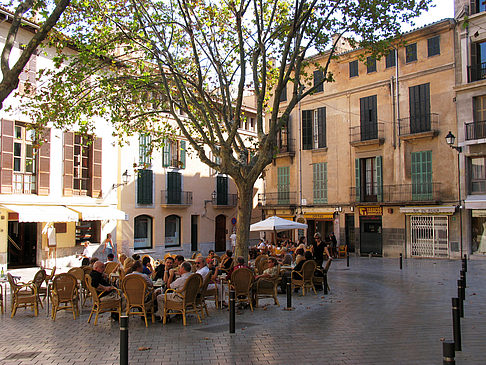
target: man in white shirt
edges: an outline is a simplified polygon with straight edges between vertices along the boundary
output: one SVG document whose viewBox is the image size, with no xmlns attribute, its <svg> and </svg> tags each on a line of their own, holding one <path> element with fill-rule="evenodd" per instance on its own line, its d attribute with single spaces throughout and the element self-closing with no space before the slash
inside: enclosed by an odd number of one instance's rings
<svg viewBox="0 0 486 365">
<path fill-rule="evenodd" d="M 210 271 L 208 267 L 207 268 L 206 263 L 203 257 L 201 256 L 200 256 L 196 258 L 195 263 L 197 271 L 195 272 L 201 275 L 203 279 L 203 281 L 205 280 Z"/>
<path fill-rule="evenodd" d="M 185 283 L 191 274 L 191 270 L 192 268 L 191 264 L 187 262 L 183 262 L 179 268 L 179 273 L 180 277 L 176 280 L 172 281 L 173 276 L 170 277 L 167 283 L 167 288 L 176 290 L 180 290 L 184 287 Z M 158 314 L 162 319 L 164 311 L 163 312 L 164 304 L 164 293 L 157 296 Z M 178 293 L 174 292 L 167 293 L 168 300 L 175 301 L 182 301 L 182 299 Z"/>
</svg>

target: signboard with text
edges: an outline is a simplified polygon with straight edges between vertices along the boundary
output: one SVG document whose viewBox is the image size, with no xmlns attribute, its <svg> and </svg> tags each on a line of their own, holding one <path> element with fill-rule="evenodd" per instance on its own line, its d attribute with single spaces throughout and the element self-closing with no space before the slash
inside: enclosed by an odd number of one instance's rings
<svg viewBox="0 0 486 365">
<path fill-rule="evenodd" d="M 361 206 L 363 207 L 358 207 L 360 217 L 361 216 L 379 216 L 383 215 L 383 210 L 381 206 Z"/>
</svg>

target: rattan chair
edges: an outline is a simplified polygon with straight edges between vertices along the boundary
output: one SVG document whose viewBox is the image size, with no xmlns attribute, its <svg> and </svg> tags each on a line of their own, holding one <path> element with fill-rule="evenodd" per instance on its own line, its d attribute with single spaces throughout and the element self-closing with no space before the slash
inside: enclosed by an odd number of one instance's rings
<svg viewBox="0 0 486 365">
<path fill-rule="evenodd" d="M 89 324 L 92 316 L 95 312 L 95 321 L 94 323 L 96 326 L 99 314 L 107 312 L 116 313 L 121 317 L 121 297 L 102 300 L 100 298 L 104 292 L 98 293 L 95 288 L 91 284 L 91 275 L 85 275 L 85 280 L 86 286 L 91 295 L 93 303 L 92 307 L 91 312 L 88 319 Z"/>
<path fill-rule="evenodd" d="M 302 288 L 302 295 L 305 296 L 305 289 L 308 288 L 314 289 L 313 290 L 316 295 L 317 293 L 313 283 L 314 273 L 316 269 L 317 263 L 313 260 L 307 260 L 303 265 L 301 271 L 297 271 L 293 270 L 291 273 L 291 288 L 293 289 L 296 287 Z"/>
<path fill-rule="evenodd" d="M 43 306 L 41 296 L 42 296 L 44 300 L 47 296 L 47 287 L 43 287 L 42 285 L 44 284 L 46 277 L 46 273 L 44 269 L 40 269 L 35 275 L 32 281 L 32 282 L 37 288 L 37 292 L 38 300 L 42 308 Z"/>
<path fill-rule="evenodd" d="M 81 302 L 86 293 L 85 286 L 83 285 L 84 277 L 84 271 L 82 267 L 74 267 L 69 270 L 68 273 L 72 275 L 76 278 L 78 291 L 80 297 L 79 298 Z"/>
<path fill-rule="evenodd" d="M 167 289 L 164 296 L 164 303 L 163 324 L 166 324 L 167 318 L 169 311 L 182 314 L 183 318 L 183 325 L 186 326 L 186 314 L 191 313 L 195 313 L 199 322 L 201 322 L 196 301 L 197 301 L 197 294 L 199 293 L 202 282 L 202 276 L 199 274 L 191 274 L 187 279 L 182 289 L 177 291 L 171 289 Z M 175 293 L 183 300 L 179 301 L 171 300 L 168 296 L 170 292 Z"/>
<path fill-rule="evenodd" d="M 269 278 L 267 277 L 259 278 L 254 285 L 254 289 L 255 307 L 258 307 L 258 300 L 264 298 L 273 298 L 275 305 L 279 306 L 277 295 L 277 286 L 281 279 L 280 274 L 280 264 L 277 267 L 277 274 L 274 276 Z"/>
<path fill-rule="evenodd" d="M 50 274 L 47 274 L 47 271 L 46 272 L 46 277 L 45 279 L 46 283 L 46 287 L 48 287 L 53 278 L 54 278 L 56 270 L 56 266 L 55 265 L 52 269 L 44 268 L 45 270 L 52 270 Z"/>
<path fill-rule="evenodd" d="M 119 263 L 112 261 L 111 262 L 107 262 L 105 265 L 105 268 L 104 273 L 109 276 L 109 275 L 117 270 L 119 266 Z"/>
<path fill-rule="evenodd" d="M 78 312 L 78 300 L 79 300 L 77 279 L 71 273 L 63 273 L 55 276 L 52 282 L 52 289 L 50 293 L 52 305 L 52 317 L 55 321 L 57 312 L 61 310 L 69 310 L 73 313 L 73 318 L 76 319 L 76 315 Z"/>
<path fill-rule="evenodd" d="M 268 255 L 260 255 L 256 257 L 255 262 L 255 268 L 258 274 L 260 274 L 259 270 L 259 266 L 261 261 L 264 260 L 266 261 L 268 259 Z"/>
<path fill-rule="evenodd" d="M 152 323 L 155 323 L 154 302 L 154 298 L 153 291 L 148 290 L 147 282 L 138 274 L 130 274 L 124 277 L 121 283 L 121 287 L 126 299 L 126 315 L 139 315 L 144 317 L 146 327 L 148 328 L 147 313 L 150 313 L 152 318 Z M 135 311 L 131 310 L 135 309 Z"/>
<path fill-rule="evenodd" d="M 230 282 L 230 289 L 233 289 L 235 291 L 235 295 L 236 303 L 243 302 L 247 302 L 250 306 L 252 312 L 253 308 L 251 297 L 251 290 L 254 277 L 253 273 L 250 269 L 246 268 L 238 268 L 232 272 Z"/>
<path fill-rule="evenodd" d="M 204 279 L 201 287 L 200 292 L 197 297 L 197 303 L 199 310 L 200 308 L 202 318 L 204 319 L 204 312 L 205 310 L 207 316 L 209 316 L 208 309 L 206 303 L 206 298 L 209 296 L 214 296 L 214 295 L 213 291 L 215 291 L 216 293 L 216 306 L 217 308 L 217 287 L 213 290 L 212 289 L 208 296 L 208 286 L 211 280 L 211 275 L 209 272 Z"/>
<path fill-rule="evenodd" d="M 263 257 L 258 261 L 258 265 L 256 265 L 256 270 L 259 275 L 263 274 L 264 270 L 267 268 L 268 262 L 269 262 L 268 257 Z"/>
<path fill-rule="evenodd" d="M 91 297 L 91 293 L 88 289 L 86 285 L 86 281 L 85 278 L 87 274 L 89 276 L 92 270 L 92 267 L 90 266 L 82 266 L 83 271 L 84 275 L 83 274 L 83 279 L 81 282 L 82 289 L 83 293 L 83 298 L 84 296 L 81 306 L 83 307 L 86 303 L 87 299 Z"/>
<path fill-rule="evenodd" d="M 347 255 L 347 245 L 339 245 L 338 248 L 338 258 L 345 258 Z"/>
<path fill-rule="evenodd" d="M 8 281 L 10 285 L 12 298 L 12 306 L 11 319 L 15 315 L 18 308 L 23 308 L 32 307 L 34 311 L 34 315 L 37 316 L 38 314 L 38 302 L 37 287 L 31 282 L 26 283 L 20 282 L 15 282 L 11 274 L 7 272 Z"/>
</svg>

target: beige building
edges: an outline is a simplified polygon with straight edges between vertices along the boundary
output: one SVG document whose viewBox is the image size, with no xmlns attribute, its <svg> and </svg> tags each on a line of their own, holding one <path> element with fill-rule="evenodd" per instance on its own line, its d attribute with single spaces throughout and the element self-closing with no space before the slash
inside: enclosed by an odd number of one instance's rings
<svg viewBox="0 0 486 365">
<path fill-rule="evenodd" d="M 307 223 L 310 227 L 304 233 L 312 243 L 314 231 L 326 236 L 334 231 L 340 244 L 348 244 L 349 249 L 363 255 L 371 254 L 393 256 L 449 257 L 460 254 L 460 246 L 456 154 L 447 144 L 444 138 L 449 130 L 455 132 L 457 128 L 453 86 L 455 82 L 454 56 L 455 42 L 453 20 L 447 19 L 405 34 L 406 47 L 402 45 L 379 60 L 368 58 L 366 63 L 358 59 L 364 50 L 349 50 L 341 53 L 329 66 L 336 82 L 324 84 L 322 89 L 300 102 L 291 115 L 290 125 L 282 131 L 279 139 L 280 151 L 265 172 L 265 192 L 260 197 L 260 205 L 267 216 L 273 214 Z M 322 72 L 315 70 L 308 70 L 315 80 L 322 78 Z M 313 62 L 324 62 L 327 55 L 312 57 Z"/>
<path fill-rule="evenodd" d="M 486 112 L 486 5 L 483 1 L 455 0 L 455 6 L 456 30 L 458 46 L 456 52 L 456 84 L 455 91 L 457 111 L 457 144 L 462 150 L 456 153 L 460 159 L 461 169 L 461 195 L 463 208 L 463 231 L 464 253 L 486 255 Z"/>
</svg>

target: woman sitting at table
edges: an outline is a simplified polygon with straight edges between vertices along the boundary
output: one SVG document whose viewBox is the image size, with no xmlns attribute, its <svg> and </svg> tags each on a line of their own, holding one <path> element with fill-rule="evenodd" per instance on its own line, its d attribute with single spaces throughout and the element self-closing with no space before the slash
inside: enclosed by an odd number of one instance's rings
<svg viewBox="0 0 486 365">
<path fill-rule="evenodd" d="M 209 264 L 214 258 L 215 254 L 214 250 L 209 250 L 208 255 L 206 259 L 206 264 Z"/>
<path fill-rule="evenodd" d="M 272 289 L 274 284 L 271 280 L 279 275 L 278 268 L 278 260 L 274 257 L 269 257 L 267 265 L 269 266 L 263 271 L 263 274 L 255 276 L 255 280 L 252 286 L 253 292 L 253 302 L 256 298 L 256 292 L 257 288 Z"/>
<path fill-rule="evenodd" d="M 300 263 L 301 261 L 305 259 L 304 254 L 304 249 L 302 248 L 298 248 L 296 251 L 296 256 L 295 261 L 296 265 Z"/>
<path fill-rule="evenodd" d="M 228 272 L 231 267 L 233 263 L 233 259 L 232 257 L 233 253 L 231 250 L 227 250 L 226 253 L 226 257 L 224 257 L 222 261 L 220 267 L 222 268 L 219 270 L 226 272 Z"/>
<path fill-rule="evenodd" d="M 127 275 L 138 275 L 142 277 L 145 281 L 147 285 L 146 294 L 145 292 L 146 299 L 147 301 L 149 295 L 153 290 L 153 283 L 151 279 L 145 274 L 143 272 L 143 265 L 141 261 L 137 260 L 133 264 L 129 270 L 128 269 Z"/>
</svg>

